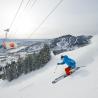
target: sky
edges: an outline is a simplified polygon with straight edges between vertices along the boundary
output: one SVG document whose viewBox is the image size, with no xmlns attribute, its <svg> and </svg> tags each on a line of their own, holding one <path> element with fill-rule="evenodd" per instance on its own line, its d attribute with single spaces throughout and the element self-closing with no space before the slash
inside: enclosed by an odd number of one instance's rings
<svg viewBox="0 0 98 98">
<path fill-rule="evenodd" d="M 39 26 L 42 22 L 49 14 L 60 1 L 61 0 L 30 0 L 29 4 L 26 7 L 28 0 L 23 0 L 22 6 L 21 7 L 12 26 L 11 27 L 9 32 L 8 33 L 8 38 L 35 38 L 33 39 L 40 38 L 51 38 L 60 36 L 68 34 L 78 35 L 85 34 L 91 34 L 93 35 L 98 33 L 98 0 L 62 0 L 62 2 L 50 16 L 44 22 L 39 28 Z M 0 0 L 0 37 L 5 37 L 5 34 L 4 29 L 10 28 L 9 27 L 14 17 L 20 4 L 22 0 Z"/>
</svg>

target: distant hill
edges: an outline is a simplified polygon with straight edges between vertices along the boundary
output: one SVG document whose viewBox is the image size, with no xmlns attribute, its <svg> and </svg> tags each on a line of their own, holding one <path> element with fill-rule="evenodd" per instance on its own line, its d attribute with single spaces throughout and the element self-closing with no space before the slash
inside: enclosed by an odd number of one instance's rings
<svg viewBox="0 0 98 98">
<path fill-rule="evenodd" d="M 57 37 L 59 38 L 47 39 L 8 39 L 8 41 L 15 41 L 18 45 L 19 46 L 25 46 L 27 47 L 16 52 L 28 52 L 30 53 L 40 51 L 40 49 L 42 49 L 44 45 L 45 44 L 49 45 L 49 46 L 51 50 L 55 55 L 61 53 L 65 51 L 70 51 L 80 47 L 82 47 L 86 45 L 90 44 L 90 38 L 91 40 L 92 36 L 87 36 L 83 35 L 79 36 L 65 35 L 66 36 Z M 4 52 L 4 50 L 2 49 L 0 49 L 0 52 Z M 2 38 L 1 42 L 3 40 Z"/>
</svg>

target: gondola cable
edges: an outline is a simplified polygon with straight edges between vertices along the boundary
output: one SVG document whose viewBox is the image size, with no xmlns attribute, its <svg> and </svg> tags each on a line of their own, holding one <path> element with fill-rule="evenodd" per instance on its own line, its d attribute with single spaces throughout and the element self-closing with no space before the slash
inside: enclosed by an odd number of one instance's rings
<svg viewBox="0 0 98 98">
<path fill-rule="evenodd" d="M 58 7 L 64 0 L 60 0 L 57 4 L 49 13 L 42 21 L 38 26 L 38 27 L 34 29 L 34 30 L 30 35 L 28 38 L 29 38 L 36 32 L 38 31 L 36 30 L 40 30 L 39 29 L 45 22 L 48 18 Z"/>
</svg>

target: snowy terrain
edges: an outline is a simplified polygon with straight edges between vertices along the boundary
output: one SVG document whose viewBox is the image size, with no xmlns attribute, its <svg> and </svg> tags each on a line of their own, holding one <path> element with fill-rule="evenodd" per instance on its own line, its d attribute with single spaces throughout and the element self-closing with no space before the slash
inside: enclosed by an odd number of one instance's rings
<svg viewBox="0 0 98 98">
<path fill-rule="evenodd" d="M 56 55 L 65 51 L 69 51 L 74 50 L 80 47 L 82 47 L 89 44 L 92 37 L 93 36 L 88 35 L 90 36 L 85 35 L 75 36 L 69 34 L 69 35 L 62 36 L 57 38 L 52 39 L 51 42 L 50 46 L 53 51 L 54 54 Z"/>
<path fill-rule="evenodd" d="M 58 61 L 59 63 L 61 54 L 55 56 L 53 55 L 52 54 L 52 58 L 48 64 L 43 68 L 37 71 L 33 72 L 30 73 L 24 76 L 22 76 L 15 80 L 11 82 L 4 81 L 0 80 L 0 98 L 97 98 L 98 96 L 98 42 L 98 36 L 96 36 L 92 38 L 92 42 L 90 45 L 77 49 L 73 51 L 62 53 L 62 54 L 66 54 L 73 58 L 77 61 L 77 66 L 87 66 L 82 68 L 70 76 L 64 79 L 55 84 L 50 83 L 54 80 L 54 78 L 59 76 L 59 75 L 64 73 L 63 68 L 65 66 L 58 66 L 55 74 L 54 71 L 57 63 Z"/>
</svg>

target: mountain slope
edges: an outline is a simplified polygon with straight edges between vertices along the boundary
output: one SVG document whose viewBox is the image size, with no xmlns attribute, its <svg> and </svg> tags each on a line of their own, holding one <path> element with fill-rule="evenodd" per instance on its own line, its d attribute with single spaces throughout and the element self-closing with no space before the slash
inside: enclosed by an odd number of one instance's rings
<svg viewBox="0 0 98 98">
<path fill-rule="evenodd" d="M 53 51 L 54 54 L 58 54 L 61 53 L 65 51 L 69 51 L 74 50 L 80 47 L 86 46 L 86 45 L 90 44 L 90 39 L 91 41 L 92 36 L 80 35 L 80 36 L 66 35 L 64 36 L 63 36 L 56 38 L 52 39 L 51 42 L 50 46 Z"/>
<path fill-rule="evenodd" d="M 73 51 L 63 53 L 55 56 L 53 54 L 51 61 L 43 68 L 37 71 L 31 73 L 24 76 L 21 76 L 20 78 L 9 83 L 6 81 L 4 81 L 0 80 L 0 98 L 66 98 L 97 98 L 98 96 L 98 60 L 98 51 L 97 53 L 98 47 L 98 43 L 97 45 L 98 40 L 98 36 L 96 36 L 92 38 L 92 42 L 90 45 L 77 49 Z M 77 66 L 87 66 L 83 68 L 82 68 L 76 72 L 72 75 L 64 79 L 53 85 L 51 82 L 54 78 L 64 73 L 63 68 L 65 66 L 58 66 L 58 67 L 55 74 L 53 73 L 55 69 L 57 62 L 61 61 L 60 60 L 60 55 L 64 54 L 62 55 L 66 54 L 73 58 L 77 61 Z"/>
</svg>

